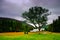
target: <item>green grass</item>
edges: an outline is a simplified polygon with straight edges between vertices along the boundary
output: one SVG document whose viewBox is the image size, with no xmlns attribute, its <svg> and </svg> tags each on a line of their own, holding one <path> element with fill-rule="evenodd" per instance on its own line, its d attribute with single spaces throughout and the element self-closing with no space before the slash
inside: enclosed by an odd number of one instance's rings
<svg viewBox="0 0 60 40">
<path fill-rule="evenodd" d="M 58 33 L 54 34 L 39 34 L 41 35 L 37 34 L 31 34 L 19 36 L 0 36 L 0 40 L 60 40 L 60 34 Z"/>
</svg>

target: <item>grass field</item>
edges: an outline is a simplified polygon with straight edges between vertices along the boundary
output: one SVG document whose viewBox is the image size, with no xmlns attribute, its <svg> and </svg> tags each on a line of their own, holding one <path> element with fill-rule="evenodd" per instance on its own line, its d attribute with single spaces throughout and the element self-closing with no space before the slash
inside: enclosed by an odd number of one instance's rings
<svg viewBox="0 0 60 40">
<path fill-rule="evenodd" d="M 12 33 L 0 33 L 0 40 L 60 40 L 60 33 L 56 33 L 44 32 L 39 35 L 38 33 L 33 33 L 25 34 L 22 32 L 16 32 L 18 33 L 14 32 L 10 32 Z"/>
</svg>

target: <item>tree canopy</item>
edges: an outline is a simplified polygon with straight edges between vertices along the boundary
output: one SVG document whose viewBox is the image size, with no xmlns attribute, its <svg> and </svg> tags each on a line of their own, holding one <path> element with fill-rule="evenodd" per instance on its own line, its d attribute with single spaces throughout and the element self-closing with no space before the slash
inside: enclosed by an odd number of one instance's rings
<svg viewBox="0 0 60 40">
<path fill-rule="evenodd" d="M 39 32 L 40 30 L 40 28 L 47 23 L 47 17 L 49 14 L 49 10 L 42 7 L 34 6 L 36 7 L 33 7 L 29 8 L 29 11 L 25 11 L 22 15 L 22 17 L 26 19 L 26 22 L 31 23 L 36 27 L 34 28 L 37 28 L 36 24 L 38 24 L 39 28 Z"/>
</svg>

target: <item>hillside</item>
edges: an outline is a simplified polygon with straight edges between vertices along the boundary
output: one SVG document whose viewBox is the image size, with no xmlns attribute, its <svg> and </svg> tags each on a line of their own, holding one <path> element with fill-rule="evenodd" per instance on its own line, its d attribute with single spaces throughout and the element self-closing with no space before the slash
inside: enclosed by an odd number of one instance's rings
<svg viewBox="0 0 60 40">
<path fill-rule="evenodd" d="M 18 30 L 22 28 L 21 25 L 22 27 L 22 21 L 19 21 L 15 19 L 10 18 L 0 17 L 0 32 L 7 32 L 14 31 L 12 32 L 16 31 L 20 31 L 22 30 Z"/>
<path fill-rule="evenodd" d="M 14 19 L 10 18 L 0 17 L 0 32 L 20 32 L 24 31 L 25 27 L 24 29 L 24 25 L 25 23 L 21 21 Z M 29 27 L 31 29 L 34 27 L 31 27 L 33 26 Z M 31 25 L 27 25 L 25 26 L 29 26 Z"/>
</svg>

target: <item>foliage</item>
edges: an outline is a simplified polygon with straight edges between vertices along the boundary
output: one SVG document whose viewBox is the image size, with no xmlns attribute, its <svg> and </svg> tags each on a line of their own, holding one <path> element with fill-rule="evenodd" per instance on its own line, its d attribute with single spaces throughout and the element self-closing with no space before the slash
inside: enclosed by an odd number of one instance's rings
<svg viewBox="0 0 60 40">
<path fill-rule="evenodd" d="M 26 23 L 26 21 L 23 21 L 24 33 L 27 34 L 28 34 L 28 33 L 31 29 L 32 31 L 34 27 Z"/>
<path fill-rule="evenodd" d="M 54 22 L 51 24 L 50 24 L 49 28 L 48 26 L 49 31 L 58 32 L 60 32 L 60 16 L 58 16 L 58 19 L 52 21 Z"/>
<path fill-rule="evenodd" d="M 25 24 L 21 21 L 19 21 L 15 19 L 7 18 L 0 17 L 0 32 L 23 32 L 25 28 L 24 28 L 23 24 Z M 30 25 L 25 25 L 28 26 Z M 31 27 L 30 26 L 30 28 L 31 28 Z M 33 28 L 32 27 L 32 29 L 33 29 Z"/>
<path fill-rule="evenodd" d="M 22 15 L 22 17 L 26 19 L 26 22 L 31 23 L 36 27 L 34 28 L 37 28 L 36 24 L 38 24 L 39 28 L 38 28 L 40 32 L 40 28 L 44 25 L 46 25 L 47 17 L 49 14 L 48 12 L 49 10 L 42 7 L 40 7 L 34 6 L 36 7 L 31 7 L 28 12 L 26 10 Z"/>
<path fill-rule="evenodd" d="M 10 32 L 19 31 L 22 27 L 21 28 L 22 25 L 21 24 L 23 23 L 14 19 L 6 18 L 2 18 L 1 16 L 0 21 L 0 32 Z"/>
</svg>

